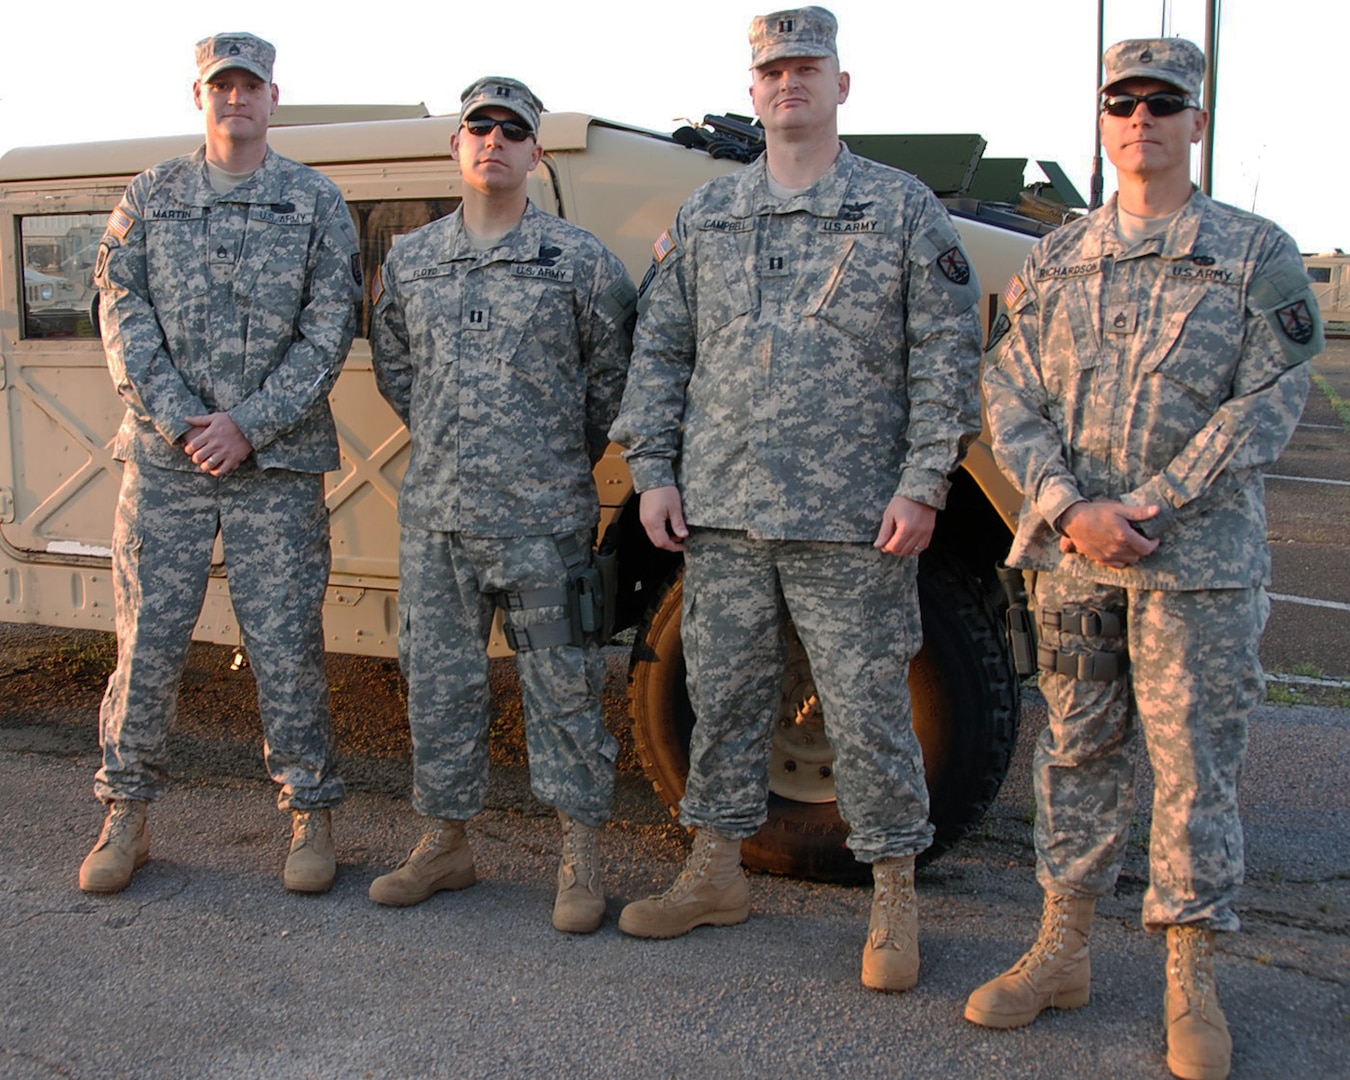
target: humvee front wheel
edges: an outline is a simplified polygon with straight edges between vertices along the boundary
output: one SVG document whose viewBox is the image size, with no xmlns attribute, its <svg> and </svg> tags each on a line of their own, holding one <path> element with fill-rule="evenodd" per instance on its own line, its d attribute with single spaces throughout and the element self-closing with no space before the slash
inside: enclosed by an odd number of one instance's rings
<svg viewBox="0 0 1350 1080">
<path fill-rule="evenodd" d="M 1015 743 L 1019 713 L 1018 684 L 1005 643 L 1001 617 L 988 600 L 977 579 L 954 560 L 932 551 L 922 558 L 918 580 L 925 643 L 912 663 L 909 678 L 916 732 L 923 748 L 936 841 L 923 858 L 934 858 L 981 818 L 1003 782 Z M 741 847 L 745 865 L 759 870 L 824 881 L 865 881 L 869 869 L 856 861 L 843 843 L 849 828 L 837 814 L 831 756 L 806 655 L 794 632 L 790 634 L 783 693 L 770 768 L 769 821 Z M 647 774 L 660 798 L 675 812 L 685 789 L 694 716 L 687 693 L 681 640 L 682 578 L 676 578 L 653 606 L 638 631 L 629 677 L 635 742 Z"/>
</svg>

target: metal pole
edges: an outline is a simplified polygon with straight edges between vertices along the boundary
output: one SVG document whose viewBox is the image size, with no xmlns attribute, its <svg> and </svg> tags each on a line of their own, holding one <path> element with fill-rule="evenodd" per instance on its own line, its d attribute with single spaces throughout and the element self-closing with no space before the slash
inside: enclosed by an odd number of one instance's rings
<svg viewBox="0 0 1350 1080">
<path fill-rule="evenodd" d="M 1209 121 L 1202 143 L 1201 174 L 1201 189 L 1207 196 L 1213 193 L 1213 162 L 1216 120 L 1217 73 L 1219 58 L 1219 41 L 1218 10 L 1221 0 L 1206 0 L 1205 15 L 1205 51 L 1208 61 L 1204 89 L 1204 104 L 1209 112 Z"/>
<path fill-rule="evenodd" d="M 1094 147 L 1093 166 L 1090 182 L 1089 210 L 1094 210 L 1102 206 L 1104 187 L 1100 124 L 1098 118 L 1097 98 L 1095 87 L 1100 86 L 1103 74 L 1102 63 L 1102 56 L 1104 49 L 1104 0 L 1098 0 L 1097 28 L 1096 67 L 1097 76 L 1094 85 Z"/>
</svg>

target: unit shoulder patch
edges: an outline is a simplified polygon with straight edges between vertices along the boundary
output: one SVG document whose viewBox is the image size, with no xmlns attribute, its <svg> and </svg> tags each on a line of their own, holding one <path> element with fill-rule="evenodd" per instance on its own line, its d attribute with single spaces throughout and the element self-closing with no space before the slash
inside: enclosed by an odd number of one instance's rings
<svg viewBox="0 0 1350 1080">
<path fill-rule="evenodd" d="M 958 285 L 967 285 L 971 279 L 971 271 L 968 261 L 959 246 L 952 246 L 938 256 L 937 264 L 942 273 L 951 281 Z"/>
<path fill-rule="evenodd" d="M 1007 334 L 1011 327 L 1011 321 L 1006 313 L 1000 313 L 990 329 L 989 335 L 983 350 L 987 353 L 994 349 Z"/>
<path fill-rule="evenodd" d="M 1276 309 L 1275 313 L 1281 330 L 1290 340 L 1300 345 L 1306 345 L 1313 339 L 1315 332 L 1315 321 L 1307 301 L 1300 299 L 1295 302 Z"/>
</svg>

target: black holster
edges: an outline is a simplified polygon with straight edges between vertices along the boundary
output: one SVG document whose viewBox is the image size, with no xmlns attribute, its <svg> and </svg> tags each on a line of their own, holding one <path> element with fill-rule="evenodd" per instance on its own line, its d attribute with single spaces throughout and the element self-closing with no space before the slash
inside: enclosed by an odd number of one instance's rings
<svg viewBox="0 0 1350 1080">
<path fill-rule="evenodd" d="M 1024 573 L 1020 569 L 1008 567 L 1000 563 L 996 567 L 997 576 L 1008 602 L 1006 617 L 1009 641 L 1013 656 L 1016 673 L 1023 677 L 1037 673 L 1037 636 L 1035 624 L 1029 612 L 1029 602 Z"/>
</svg>

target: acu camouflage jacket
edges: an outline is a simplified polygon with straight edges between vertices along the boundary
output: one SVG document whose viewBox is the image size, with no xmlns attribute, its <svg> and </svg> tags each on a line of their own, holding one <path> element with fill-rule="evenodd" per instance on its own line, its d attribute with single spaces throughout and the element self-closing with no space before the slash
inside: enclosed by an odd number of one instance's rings
<svg viewBox="0 0 1350 1080">
<path fill-rule="evenodd" d="M 1042 238 L 1004 294 L 1010 311 L 990 336 L 999 353 L 985 371 L 984 387 L 997 460 L 1026 496 L 1009 563 L 1127 587 L 1156 589 L 1249 588 L 1268 581 L 1269 568 L 1262 470 L 1278 457 L 1291 435 L 1309 393 L 1309 362 L 1323 347 L 1320 317 L 1300 255 L 1291 238 L 1271 222 L 1195 193 L 1163 234 L 1127 247 L 1116 231 L 1116 201 Z M 1133 567 L 1117 571 L 1060 551 L 1054 524 L 1075 501 L 1099 498 L 1162 508 L 1140 531 L 1162 539 L 1158 549 Z"/>
<path fill-rule="evenodd" d="M 773 539 L 871 542 L 888 501 L 898 494 L 941 509 L 964 444 L 978 431 L 979 285 L 952 223 L 932 193 L 914 177 L 842 150 L 832 169 L 810 189 L 782 203 L 768 189 L 766 159 L 704 185 L 681 207 L 674 227 L 660 238 L 642 294 L 632 374 L 611 438 L 624 445 L 638 491 L 679 482 L 688 523 Z"/>
<path fill-rule="evenodd" d="M 101 327 L 111 375 L 128 408 L 116 440 L 115 457 L 172 469 L 197 470 L 182 446 L 187 416 L 226 411 L 253 445 L 258 466 L 321 473 L 340 464 L 336 432 L 327 397 L 340 372 L 354 333 L 362 277 L 355 229 L 338 187 L 317 171 L 269 151 L 258 171 L 228 194 L 216 195 L 207 178 L 204 150 L 162 163 L 135 177 L 110 218 L 100 249 L 95 279 L 101 290 Z"/>
</svg>

